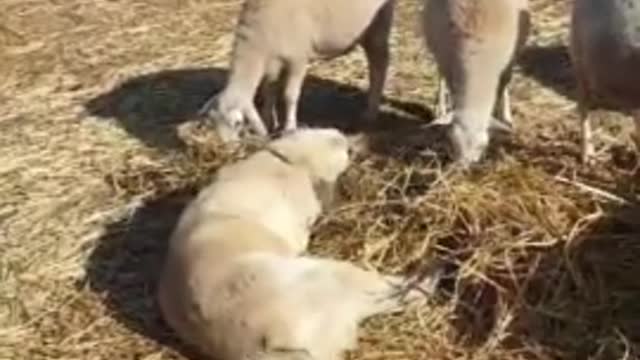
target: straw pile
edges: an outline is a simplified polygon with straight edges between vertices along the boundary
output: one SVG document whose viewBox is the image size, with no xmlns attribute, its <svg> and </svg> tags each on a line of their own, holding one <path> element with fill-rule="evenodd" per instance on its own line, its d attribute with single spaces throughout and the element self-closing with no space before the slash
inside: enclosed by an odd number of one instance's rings
<svg viewBox="0 0 640 360">
<path fill-rule="evenodd" d="M 514 78 L 513 99 L 518 132 L 514 137 L 497 139 L 488 162 L 466 174 L 447 166 L 440 130 L 415 127 L 428 118 L 435 88 L 434 68 L 415 33 L 414 16 L 419 6 L 416 0 L 401 0 L 393 36 L 393 65 L 381 127 L 366 132 L 367 143 L 339 184 L 341 201 L 316 224 L 311 251 L 392 273 L 407 273 L 436 258 L 447 262 L 451 271 L 438 296 L 427 305 L 411 308 L 406 314 L 373 318 L 362 327 L 360 347 L 349 359 L 633 359 L 640 355 L 640 261 L 639 175 L 632 169 L 636 158 L 628 139 L 629 123 L 615 113 L 602 113 L 601 162 L 589 169 L 577 164 L 577 121 L 573 109 L 573 82 L 564 47 L 568 1 L 532 0 L 535 34 Z M 0 194 L 0 359 L 183 359 L 187 355 L 159 318 L 152 296 L 165 240 L 185 203 L 221 165 L 253 151 L 254 145 L 230 151 L 217 145 L 209 130 L 186 121 L 222 80 L 231 38 L 229 33 L 239 1 L 161 0 L 157 1 L 7 0 L 0 3 Z M 300 117 L 317 123 L 345 125 L 356 113 L 367 78 L 363 54 L 358 53 L 312 68 Z"/>
</svg>

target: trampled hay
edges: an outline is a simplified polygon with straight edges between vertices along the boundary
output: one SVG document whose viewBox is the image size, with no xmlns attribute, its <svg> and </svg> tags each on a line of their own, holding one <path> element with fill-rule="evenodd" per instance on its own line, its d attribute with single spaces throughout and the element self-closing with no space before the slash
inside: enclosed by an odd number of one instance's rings
<svg viewBox="0 0 640 360">
<path fill-rule="evenodd" d="M 372 318 L 362 329 L 359 349 L 349 359 L 631 359 L 640 357 L 640 261 L 639 176 L 632 169 L 637 157 L 627 137 L 631 122 L 616 113 L 604 112 L 597 137 L 602 160 L 590 169 L 578 165 L 578 123 L 573 106 L 573 79 L 564 48 L 568 1 L 532 0 L 534 35 L 517 69 L 512 88 L 516 135 L 497 138 L 487 161 L 466 174 L 448 165 L 442 130 L 426 126 L 435 98 L 435 70 L 414 30 L 418 1 L 400 0 L 392 40 L 392 66 L 380 125 L 364 131 L 367 142 L 339 184 L 339 203 L 315 225 L 311 252 L 351 261 L 389 273 L 410 273 L 435 260 L 447 262 L 448 275 L 436 297 L 399 315 Z M 160 320 L 152 295 L 166 240 L 184 204 L 208 181 L 218 167 L 257 149 L 258 143 L 231 150 L 217 145 L 211 130 L 191 122 L 194 111 L 222 83 L 238 1 L 92 1 L 10 0 L 0 3 L 0 232 L 0 359 L 182 359 L 189 354 Z M 361 106 L 367 71 L 362 53 L 357 52 L 335 61 L 314 65 L 305 88 L 299 119 L 316 124 L 333 124 L 346 128 Z"/>
</svg>

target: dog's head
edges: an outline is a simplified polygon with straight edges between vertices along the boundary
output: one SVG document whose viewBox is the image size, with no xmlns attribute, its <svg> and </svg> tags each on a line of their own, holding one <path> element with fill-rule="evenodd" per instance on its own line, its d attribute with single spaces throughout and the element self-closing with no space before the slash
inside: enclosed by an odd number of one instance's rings
<svg viewBox="0 0 640 360">
<path fill-rule="evenodd" d="M 291 163 L 304 169 L 309 173 L 321 201 L 326 205 L 333 201 L 333 193 L 337 179 L 348 167 L 350 159 L 350 147 L 347 137 L 337 129 L 331 128 L 300 128 L 286 133 L 271 142 L 269 147 L 284 156 Z"/>
</svg>

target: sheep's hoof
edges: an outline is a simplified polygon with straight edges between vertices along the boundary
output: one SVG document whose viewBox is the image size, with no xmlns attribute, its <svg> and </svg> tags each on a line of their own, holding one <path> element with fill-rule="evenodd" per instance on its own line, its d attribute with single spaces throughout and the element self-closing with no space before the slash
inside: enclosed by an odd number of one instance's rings
<svg viewBox="0 0 640 360">
<path fill-rule="evenodd" d="M 595 150 L 593 146 L 594 145 L 588 144 L 587 145 L 583 145 L 583 147 L 581 153 L 581 164 L 585 166 L 590 166 L 594 165 L 596 159 L 595 158 Z"/>
<path fill-rule="evenodd" d="M 590 156 L 582 156 L 581 160 L 581 164 L 584 166 L 588 166 L 587 167 L 595 165 L 596 161 L 596 160 L 594 157 Z"/>
<path fill-rule="evenodd" d="M 431 125 L 439 125 L 443 126 L 446 125 L 450 125 L 453 121 L 453 112 L 448 112 L 434 119 L 430 124 Z"/>
<path fill-rule="evenodd" d="M 458 158 L 454 158 L 453 164 L 459 170 L 465 172 L 471 171 L 471 170 L 479 165 L 481 161 L 481 158 L 474 158 L 460 157 L 456 157 Z"/>
<path fill-rule="evenodd" d="M 286 126 L 282 127 L 280 131 L 278 131 L 282 134 L 287 134 L 292 133 L 301 128 L 296 125 L 292 125 L 290 126 Z"/>
</svg>

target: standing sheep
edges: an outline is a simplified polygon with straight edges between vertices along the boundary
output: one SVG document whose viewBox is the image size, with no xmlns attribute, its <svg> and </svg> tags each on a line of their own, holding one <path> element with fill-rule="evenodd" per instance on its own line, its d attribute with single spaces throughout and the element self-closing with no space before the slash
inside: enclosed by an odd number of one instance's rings
<svg viewBox="0 0 640 360">
<path fill-rule="evenodd" d="M 365 50 L 369 68 L 369 86 L 368 103 L 364 118 L 371 121 L 377 116 L 386 79 L 389 60 L 388 40 L 393 14 L 394 0 L 295 0 L 245 0 L 236 28 L 229 79 L 222 92 L 212 97 L 201 109 L 200 115 L 210 114 L 221 138 L 225 142 L 237 139 L 246 119 L 256 133 L 263 136 L 269 131 L 263 122 L 263 117 L 271 117 L 275 103 L 274 87 L 269 84 L 282 80 L 285 115 L 284 130 L 297 128 L 297 110 L 308 63 L 315 59 L 329 59 L 346 54 L 359 45 Z M 264 96 L 265 106 L 260 115 L 254 104 L 254 97 L 263 81 L 261 92 Z"/>
<path fill-rule="evenodd" d="M 438 122 L 451 123 L 449 134 L 456 160 L 465 166 L 480 160 L 489 142 L 489 132 L 492 125 L 510 130 L 512 119 L 510 106 L 509 87 L 514 60 L 526 42 L 530 29 L 527 0 L 425 0 L 423 16 L 423 27 L 427 46 L 434 56 L 441 77 L 438 94 Z M 492 115 L 496 107 L 499 102 L 500 117 L 510 126 L 501 125 Z M 447 109 L 445 85 L 452 98 L 452 110 Z"/>
<path fill-rule="evenodd" d="M 578 97 L 578 108 L 581 125 L 581 159 L 586 165 L 594 155 L 592 140 L 592 130 L 588 113 L 598 105 L 603 105 L 599 101 L 613 105 L 632 114 L 636 127 L 636 142 L 640 147 L 640 0 L 576 0 L 573 7 L 570 37 L 570 53 L 577 79 Z"/>
</svg>

